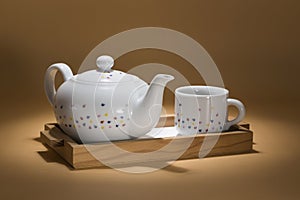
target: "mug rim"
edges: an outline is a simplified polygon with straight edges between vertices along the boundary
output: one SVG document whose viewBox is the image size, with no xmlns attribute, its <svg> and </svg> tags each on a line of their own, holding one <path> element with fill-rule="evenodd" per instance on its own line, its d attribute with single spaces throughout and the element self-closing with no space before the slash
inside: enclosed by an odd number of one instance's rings
<svg viewBox="0 0 300 200">
<path fill-rule="evenodd" d="M 226 97 L 229 93 L 229 91 L 227 89 L 219 87 L 214 86 L 200 85 L 192 85 L 188 86 L 185 86 L 179 87 L 175 90 L 175 94 L 179 94 L 184 96 L 195 97 L 213 97 L 222 96 L 226 95 Z M 192 94 L 185 92 L 182 90 L 193 89 L 197 89 L 195 88 L 199 88 L 203 89 L 204 88 L 210 90 L 218 90 L 217 94 L 195 94 L 197 93 Z"/>
</svg>

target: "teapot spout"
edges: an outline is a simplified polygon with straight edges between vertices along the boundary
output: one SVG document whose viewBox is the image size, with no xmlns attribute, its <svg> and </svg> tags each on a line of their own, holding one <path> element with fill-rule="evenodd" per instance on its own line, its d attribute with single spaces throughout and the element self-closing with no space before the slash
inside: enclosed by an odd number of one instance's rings
<svg viewBox="0 0 300 200">
<path fill-rule="evenodd" d="M 163 94 L 166 84 L 170 81 L 174 79 L 174 77 L 170 75 L 162 74 L 158 74 L 152 80 L 148 89 L 144 95 L 138 101 L 135 107 L 134 112 L 132 112 L 131 119 L 132 120 L 134 129 L 130 130 L 130 135 L 134 137 L 138 137 L 143 135 L 150 131 L 150 130 L 156 126 L 159 120 L 162 108 Z"/>
<path fill-rule="evenodd" d="M 163 96 L 164 89 L 167 83 L 172 80 L 174 79 L 174 77 L 170 75 L 164 74 L 159 74 L 155 76 L 151 82 L 146 94 L 144 97 L 142 104 L 145 107 L 149 109 L 154 106 L 160 105 L 161 108 L 162 104 Z M 160 115 L 160 112 L 159 113 Z"/>
</svg>

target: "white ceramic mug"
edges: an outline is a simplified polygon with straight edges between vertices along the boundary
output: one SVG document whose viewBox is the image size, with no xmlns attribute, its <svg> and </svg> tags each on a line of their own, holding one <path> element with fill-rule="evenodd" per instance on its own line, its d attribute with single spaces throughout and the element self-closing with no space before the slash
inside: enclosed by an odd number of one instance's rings
<svg viewBox="0 0 300 200">
<path fill-rule="evenodd" d="M 229 91 L 223 88 L 216 87 L 210 86 L 185 86 L 176 89 L 175 94 L 175 124 L 176 128 L 180 134 L 185 135 L 189 135 L 197 133 L 220 132 L 228 130 L 231 126 L 240 122 L 244 118 L 245 114 L 245 108 L 243 104 L 239 101 L 235 99 L 228 98 Z M 234 119 L 230 121 L 228 119 L 228 106 L 233 105 L 239 110 L 238 116 Z"/>
</svg>

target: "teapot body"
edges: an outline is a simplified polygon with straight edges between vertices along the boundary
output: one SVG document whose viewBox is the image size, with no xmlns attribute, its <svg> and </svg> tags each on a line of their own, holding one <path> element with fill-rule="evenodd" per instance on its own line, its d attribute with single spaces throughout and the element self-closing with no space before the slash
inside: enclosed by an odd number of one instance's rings
<svg viewBox="0 0 300 200">
<path fill-rule="evenodd" d="M 142 97 L 145 93 L 149 86 L 144 82 L 140 80 L 118 84 L 99 83 L 97 84 L 78 82 L 71 79 L 62 84 L 58 89 L 55 98 L 53 107 L 57 122 L 64 132 L 78 142 L 89 143 L 103 141 L 108 141 L 132 139 L 129 133 L 133 123 L 130 117 L 136 100 Z"/>
<path fill-rule="evenodd" d="M 173 76 L 164 74 L 157 74 L 153 79 L 149 85 L 144 81 L 133 75 L 116 70 L 111 69 L 114 63 L 113 57 L 108 56 L 99 56 L 96 62 L 98 69 L 83 72 L 74 76 L 69 66 L 63 63 L 57 63 L 50 66 L 47 70 L 45 76 L 44 84 L 46 95 L 53 108 L 57 122 L 63 131 L 72 138 L 78 142 L 87 143 L 91 143 L 104 141 L 125 140 L 139 137 L 144 135 L 156 126 L 160 116 L 164 89 L 167 83 L 175 78 Z M 57 71 L 62 74 L 64 81 L 57 91 L 55 88 L 55 78 Z"/>
</svg>

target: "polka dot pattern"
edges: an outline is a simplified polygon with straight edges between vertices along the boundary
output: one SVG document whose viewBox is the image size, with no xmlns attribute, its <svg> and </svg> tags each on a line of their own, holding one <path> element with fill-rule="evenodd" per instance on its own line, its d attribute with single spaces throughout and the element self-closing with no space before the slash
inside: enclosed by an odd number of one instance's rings
<svg viewBox="0 0 300 200">
<path fill-rule="evenodd" d="M 213 132 L 221 131 L 223 130 L 222 121 L 220 117 L 219 113 L 215 113 L 211 116 L 213 116 L 213 119 L 210 119 L 208 123 L 203 123 L 203 119 L 201 117 L 202 111 L 202 110 L 200 107 L 197 112 L 199 112 L 200 118 L 198 119 L 197 119 L 192 116 L 193 117 L 187 116 L 183 116 L 182 113 L 176 113 L 174 122 L 175 126 L 181 129 L 192 130 L 194 130 L 198 132 L 196 133 L 201 133 L 210 131 Z M 183 105 L 180 103 L 178 103 L 178 107 L 180 107 Z"/>
<path fill-rule="evenodd" d="M 107 104 L 104 102 L 102 102 L 98 105 L 104 110 L 103 113 L 98 113 L 96 117 L 97 117 L 95 122 L 92 116 L 94 115 L 89 114 L 84 116 L 80 116 L 75 119 L 74 120 L 73 116 L 60 115 L 57 113 L 62 113 L 56 111 L 56 117 L 58 122 L 68 128 L 91 129 L 109 129 L 122 127 L 126 127 L 126 121 L 127 121 L 131 120 L 126 116 L 124 114 L 115 116 L 112 116 L 107 112 L 104 111 L 107 110 Z M 57 110 L 58 109 L 63 109 L 65 105 L 56 105 L 53 107 Z M 87 108 L 87 106 L 88 105 L 84 104 L 80 106 L 83 110 Z M 124 107 L 128 107 L 127 103 Z"/>
</svg>

